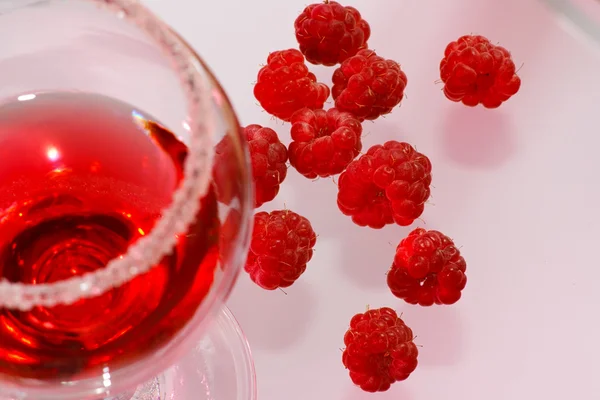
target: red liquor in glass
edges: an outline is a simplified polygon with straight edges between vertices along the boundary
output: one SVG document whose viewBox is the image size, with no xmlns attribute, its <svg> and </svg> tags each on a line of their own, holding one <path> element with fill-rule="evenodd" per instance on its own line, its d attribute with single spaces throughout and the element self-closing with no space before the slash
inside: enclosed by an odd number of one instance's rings
<svg viewBox="0 0 600 400">
<path fill-rule="evenodd" d="M 126 252 L 128 247 L 151 230 L 183 176 L 182 165 L 187 153 L 185 145 L 172 134 L 140 111 L 122 102 L 98 95 L 63 92 L 25 95 L 0 105 L 0 279 L 31 284 L 55 282 L 103 268 L 111 260 Z M 7 378 L 64 379 L 87 375 L 108 364 L 114 367 L 151 353 L 171 339 L 191 318 L 210 288 L 218 258 L 219 219 L 215 194 L 210 190 L 205 197 L 193 226 L 179 238 L 174 250 L 150 271 L 100 296 L 50 308 L 36 307 L 28 312 L 0 308 L 0 373 Z"/>
</svg>

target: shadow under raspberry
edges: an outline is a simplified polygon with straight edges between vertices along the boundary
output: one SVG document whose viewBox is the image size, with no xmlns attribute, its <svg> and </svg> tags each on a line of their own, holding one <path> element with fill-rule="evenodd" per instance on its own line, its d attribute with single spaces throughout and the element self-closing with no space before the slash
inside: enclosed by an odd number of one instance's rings
<svg viewBox="0 0 600 400">
<path fill-rule="evenodd" d="M 410 377 L 407 381 L 394 383 L 388 391 L 374 394 L 362 391 L 359 387 L 353 386 L 348 388 L 348 390 L 338 400 L 372 400 L 376 398 L 378 400 L 414 400 L 415 398 L 410 388 Z M 353 384 L 349 379 L 349 386 Z"/>
<path fill-rule="evenodd" d="M 228 305 L 238 320 L 252 348 L 270 351 L 281 351 L 293 346 L 304 337 L 311 326 L 315 315 L 316 301 L 311 287 L 300 280 L 290 287 L 285 289 L 285 294 L 282 290 L 267 291 L 259 287 L 251 281 L 247 273 L 242 270 L 237 284 L 229 300 Z"/>
<path fill-rule="evenodd" d="M 449 306 L 433 306 L 428 308 L 416 306 L 401 305 L 396 308 L 402 310 L 403 314 L 402 318 L 408 326 L 412 328 L 416 338 L 414 342 L 419 346 L 419 368 L 440 367 L 448 367 L 458 364 L 461 360 L 464 353 L 464 325 L 459 302 L 455 305 Z"/>
<path fill-rule="evenodd" d="M 502 166 L 515 155 L 517 145 L 513 127 L 509 116 L 500 109 L 490 110 L 480 107 L 470 108 L 460 104 L 454 104 L 444 117 L 441 135 L 442 148 L 445 155 L 449 160 L 470 168 L 487 169 L 494 169 Z"/>
<path fill-rule="evenodd" d="M 386 275 L 392 264 L 396 247 L 401 239 L 408 235 L 410 228 L 390 225 L 378 230 L 354 225 L 348 216 L 348 227 L 344 223 L 343 235 L 338 236 L 346 250 L 343 256 L 344 261 L 341 266 L 343 274 L 359 288 L 379 292 L 383 291 L 389 292 Z"/>
</svg>

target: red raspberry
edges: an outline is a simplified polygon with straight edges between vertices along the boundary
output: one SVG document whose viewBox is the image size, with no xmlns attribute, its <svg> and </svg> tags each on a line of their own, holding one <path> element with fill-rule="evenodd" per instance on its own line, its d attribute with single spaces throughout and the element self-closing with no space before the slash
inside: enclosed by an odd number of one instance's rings
<svg viewBox="0 0 600 400">
<path fill-rule="evenodd" d="M 497 108 L 505 101 L 518 92 L 522 82 L 516 73 L 515 66 L 510 54 L 505 48 L 494 45 L 486 38 L 482 36 L 467 35 L 460 37 L 457 41 L 449 43 L 445 50 L 445 55 L 440 64 L 440 70 L 441 78 L 445 85 L 444 92 L 447 98 L 456 102 L 461 102 L 468 106 L 475 106 L 481 104 L 487 108 Z"/>
<path fill-rule="evenodd" d="M 286 147 L 281 143 L 275 131 L 269 128 L 264 128 L 259 125 L 250 125 L 243 129 L 248 141 L 252 165 L 253 179 L 255 186 L 255 207 L 260 207 L 261 205 L 274 199 L 279 191 L 280 185 L 286 177 L 287 173 L 287 168 L 286 163 L 288 159 L 288 155 Z"/>
<path fill-rule="evenodd" d="M 430 197 L 431 171 L 431 163 L 426 156 L 418 152 L 410 144 L 393 141 L 389 141 L 382 145 L 376 145 L 370 148 L 366 154 L 351 162 L 346 169 L 340 176 L 338 184 L 338 206 L 344 214 L 350 216 L 357 225 L 368 226 L 378 229 L 386 225 L 395 222 L 400 225 L 408 226 L 423 213 L 425 201 Z"/>
<path fill-rule="evenodd" d="M 367 42 L 371 33 L 369 25 L 354 7 L 345 7 L 334 1 L 325 0 L 325 2 L 309 5 L 295 21 L 295 30 L 300 49 L 308 61 L 314 64 L 320 64 L 328 66 L 333 66 L 356 54 L 359 50 L 367 48 Z"/>
<path fill-rule="evenodd" d="M 287 122 L 294 112 L 304 107 L 313 108 L 322 108 L 330 93 L 329 87 L 322 83 L 318 83 L 314 74 L 310 72 L 304 62 L 304 58 L 301 52 L 294 49 L 280 51 L 276 51 L 270 54 L 267 60 L 267 65 L 259 70 L 257 82 L 254 88 L 254 95 L 264 109 L 269 113 Z"/>
<path fill-rule="evenodd" d="M 354 56 L 345 60 L 333 75 L 333 85 L 332 92 L 336 107 L 340 110 L 350 112 L 362 120 L 373 120 L 392 111 L 402 101 L 407 83 L 407 77 L 397 62 L 379 57 L 373 50 L 361 50 Z"/>
<path fill-rule="evenodd" d="M 252 280 L 261 287 L 268 290 L 289 287 L 303 274 L 313 254 L 313 248 L 316 242 L 316 235 L 307 219 L 291 211 L 283 210 L 269 213 L 260 212 L 255 215 L 254 226 L 249 254 L 245 269 L 249 273 Z"/>
<path fill-rule="evenodd" d="M 343 364 L 348 369 L 353 382 L 367 392 L 380 392 L 388 390 L 393 382 L 406 380 L 417 367 L 418 350 L 413 341 L 413 332 L 398 316 L 395 311 L 389 308 L 374 309 L 362 314 L 358 314 L 353 317 L 350 323 L 350 328 L 343 337 L 346 348 L 343 353 Z"/>
<path fill-rule="evenodd" d="M 325 177 L 341 173 L 347 166 L 359 153 L 362 148 L 361 140 L 362 124 L 352 115 L 338 110 L 334 108 L 327 111 L 321 110 L 311 110 L 306 108 L 295 112 L 291 119 L 291 134 L 293 141 L 289 147 L 290 163 L 304 176 L 312 179 L 318 176 Z"/>
<path fill-rule="evenodd" d="M 236 148 L 236 143 L 229 133 L 215 146 L 215 154 L 213 168 L 213 181 L 218 201 L 229 205 L 235 197 L 239 196 L 242 188 L 237 177 L 239 170 L 237 163 L 235 162 L 237 153 Z"/>
<path fill-rule="evenodd" d="M 417 228 L 401 241 L 397 248 L 394 262 L 387 276 L 387 283 L 393 294 L 411 304 L 419 304 L 423 306 L 430 306 L 434 304 L 455 304 L 461 297 L 461 291 L 465 288 L 467 281 L 465 274 L 466 264 L 464 259 L 450 238 L 437 231 L 427 231 L 421 228 Z"/>
</svg>

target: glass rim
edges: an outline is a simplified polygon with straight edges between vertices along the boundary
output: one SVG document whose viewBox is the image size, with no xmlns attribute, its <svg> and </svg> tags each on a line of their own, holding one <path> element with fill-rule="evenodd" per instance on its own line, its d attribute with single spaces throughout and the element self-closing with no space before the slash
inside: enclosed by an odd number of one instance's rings
<svg viewBox="0 0 600 400">
<path fill-rule="evenodd" d="M 240 225 L 236 248 L 229 257 L 230 268 L 226 268 L 223 278 L 209 293 L 192 318 L 172 340 L 156 352 L 144 359 L 143 366 L 137 362 L 121 366 L 111 372 L 113 383 L 110 387 L 102 387 L 102 376 L 89 376 L 78 378 L 71 382 L 55 382 L 48 386 L 46 382 L 37 381 L 19 382 L 6 381 L 0 378 L 0 396 L 15 396 L 24 398 L 74 400 L 79 399 L 83 395 L 90 395 L 96 397 L 116 396 L 162 372 L 166 366 L 172 365 L 181 356 L 196 342 L 210 325 L 204 322 L 210 321 L 220 307 L 215 307 L 232 289 L 238 276 L 238 272 L 245 260 L 250 243 L 250 233 L 252 229 L 252 218 Z M 168 45 L 185 55 L 176 58 L 184 68 L 193 68 L 195 79 L 202 84 L 201 89 L 192 85 L 188 87 L 194 96 L 202 96 L 202 108 L 196 106 L 191 116 L 205 123 L 200 131 L 197 126 L 190 124 L 192 134 L 203 136 L 205 142 L 211 142 L 197 150 L 214 150 L 212 122 L 215 117 L 213 94 L 217 90 L 222 101 L 219 107 L 228 129 L 235 130 L 236 139 L 240 133 L 240 124 L 229 99 L 213 73 L 206 63 L 186 41 L 168 25 L 164 23 L 147 8 L 139 4 L 138 0 L 68 0 L 98 3 L 111 6 L 118 16 L 121 4 L 135 4 L 136 11 L 145 21 L 152 20 L 156 28 L 169 37 Z M 242 190 L 244 198 L 239 211 L 243 215 L 251 215 L 253 210 L 254 196 L 252 185 L 246 184 Z M 250 179 L 248 152 L 246 147 L 242 146 L 244 167 L 243 180 L 247 183 Z M 212 153 L 210 158 L 205 160 L 207 177 L 205 182 L 208 188 L 212 171 Z M 0 281 L 0 309 L 3 299 L 7 296 Z M 197 196 L 189 196 L 190 203 L 196 205 L 200 203 Z M 151 235 L 156 228 L 153 228 L 145 238 Z M 185 84 L 187 75 L 181 74 Z M 193 220 L 196 213 L 190 212 Z M 210 117 L 211 124 L 205 124 Z M 173 246 L 167 246 L 167 253 Z M 184 176 L 190 178 L 186 170 Z M 34 289 L 39 285 L 29 285 Z M 172 204 L 165 209 L 173 208 Z M 106 267 L 98 271 L 106 271 Z"/>
<path fill-rule="evenodd" d="M 600 0 L 592 0 L 585 3 L 586 7 L 581 7 L 581 1 L 576 2 L 575 4 L 570 0 L 544 0 L 548 6 L 555 11 L 564 15 L 568 21 L 575 25 L 575 27 L 594 41 L 600 42 L 600 26 L 598 17 L 594 18 L 588 14 L 589 9 L 587 8 L 591 7 L 600 9 Z"/>
<path fill-rule="evenodd" d="M 250 345 L 242 328 L 237 319 L 231 311 L 226 305 L 223 305 L 220 311 L 222 318 L 226 319 L 229 324 L 233 327 L 238 338 L 237 346 L 244 363 L 248 370 L 243 383 L 250 391 L 250 396 L 249 400 L 256 400 L 258 397 L 258 393 L 256 375 L 256 368 L 254 362 Z"/>
<path fill-rule="evenodd" d="M 148 234 L 129 246 L 124 254 L 109 261 L 104 268 L 82 275 L 51 283 L 29 284 L 0 280 L 0 308 L 17 309 L 21 311 L 29 311 L 35 307 L 50 307 L 60 304 L 69 305 L 85 298 L 96 297 L 128 282 L 134 278 L 147 272 L 172 251 L 179 235 L 185 232 L 193 222 L 200 207 L 198 200 L 208 192 L 213 161 L 214 117 L 211 107 L 211 90 L 208 80 L 201 74 L 204 67 L 195 53 L 177 34 L 137 0 L 77 0 L 91 3 L 111 12 L 121 19 L 126 19 L 147 34 L 173 63 L 172 69 L 176 72 L 186 96 L 189 116 L 190 138 L 188 146 L 189 152 L 185 161 L 183 178 L 179 186 L 172 195 L 171 203 L 162 210 L 162 214 Z"/>
</svg>

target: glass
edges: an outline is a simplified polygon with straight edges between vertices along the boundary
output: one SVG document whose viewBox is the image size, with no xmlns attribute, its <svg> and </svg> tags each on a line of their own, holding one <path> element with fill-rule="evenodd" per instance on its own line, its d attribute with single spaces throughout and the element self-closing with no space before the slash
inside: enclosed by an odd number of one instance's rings
<svg viewBox="0 0 600 400">
<path fill-rule="evenodd" d="M 257 399 L 255 372 L 249 347 L 244 335 L 235 319 L 228 308 L 224 306 L 213 322 L 209 331 L 196 346 L 191 349 L 182 359 L 163 373 L 144 384 L 139 386 L 135 392 L 124 397 L 120 396 L 116 400 L 123 398 L 135 400 L 155 400 L 159 399 L 182 400 L 194 399 L 199 400 L 225 399 L 230 400 L 253 400 Z"/>
<path fill-rule="evenodd" d="M 134 400 L 155 399 L 186 400 L 190 399 L 203 400 L 221 399 L 228 400 L 253 400 L 257 398 L 255 377 L 251 354 L 245 338 L 234 317 L 227 308 L 223 307 L 217 318 L 212 324 L 210 330 L 195 347 L 172 367 L 147 384 L 139 387 Z"/>
<path fill-rule="evenodd" d="M 0 0 L 0 153 L 4 161 L 0 168 L 0 399 L 48 399 L 151 398 L 154 389 L 165 393 L 169 372 L 152 379 L 187 353 L 178 365 L 190 365 L 198 359 L 211 360 L 194 345 L 203 337 L 219 337 L 218 351 L 225 352 L 227 339 L 233 342 L 230 376 L 254 375 L 240 331 L 223 306 L 247 253 L 253 203 L 247 153 L 232 106 L 208 68 L 182 39 L 135 0 Z"/>
<path fill-rule="evenodd" d="M 594 40 L 600 42 L 600 0 L 542 0 L 546 3 L 553 9 L 562 15 L 579 30 Z"/>
</svg>

